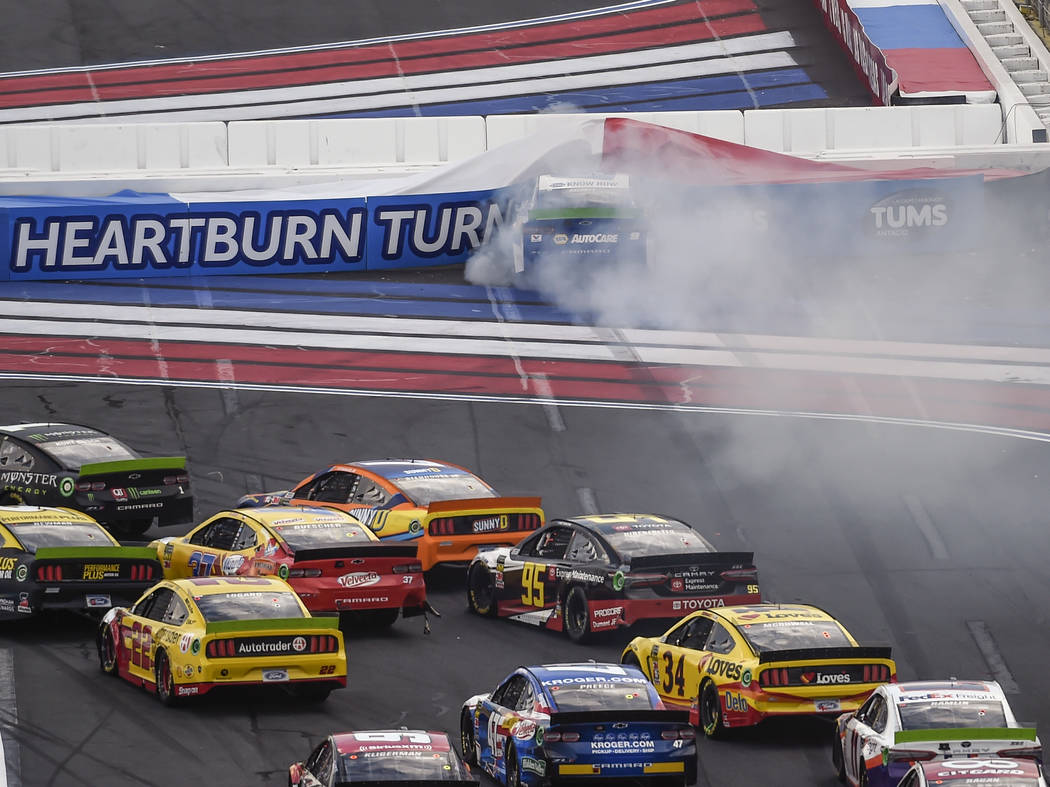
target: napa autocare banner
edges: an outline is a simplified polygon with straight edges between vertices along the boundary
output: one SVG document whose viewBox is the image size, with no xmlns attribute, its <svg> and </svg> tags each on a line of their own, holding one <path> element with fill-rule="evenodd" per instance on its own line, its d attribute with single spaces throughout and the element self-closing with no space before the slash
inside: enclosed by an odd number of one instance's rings
<svg viewBox="0 0 1050 787">
<path fill-rule="evenodd" d="M 451 194 L 398 196 L 378 198 L 231 199 L 229 195 L 218 195 L 211 201 L 175 198 L 171 195 L 122 192 L 109 197 L 85 199 L 40 197 L 0 198 L 0 247 L 4 255 L 0 279 L 77 279 L 223 274 L 294 273 L 411 268 L 460 263 L 499 227 L 508 210 L 508 198 L 501 189 Z"/>
</svg>

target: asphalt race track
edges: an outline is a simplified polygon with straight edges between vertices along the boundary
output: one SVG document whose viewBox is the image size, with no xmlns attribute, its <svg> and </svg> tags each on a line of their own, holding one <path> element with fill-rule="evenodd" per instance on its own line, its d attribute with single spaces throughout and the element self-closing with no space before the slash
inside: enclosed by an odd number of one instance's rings
<svg viewBox="0 0 1050 787">
<path fill-rule="evenodd" d="M 773 600 L 817 602 L 837 614 L 863 643 L 892 643 L 901 678 L 998 677 L 1006 685 L 1018 716 L 1047 730 L 1045 654 L 1050 644 L 1045 601 L 1050 591 L 1044 504 L 1047 444 L 967 432 L 834 421 L 562 407 L 557 421 L 541 406 L 189 389 L 124 385 L 6 381 L 0 396 L 0 412 L 8 419 L 70 418 L 113 431 L 147 452 L 185 452 L 190 458 L 200 518 L 249 490 L 280 487 L 335 459 L 371 456 L 435 456 L 468 465 L 507 493 L 542 494 L 549 514 L 572 514 L 594 505 L 603 510 L 657 510 L 695 522 L 722 549 L 755 549 L 764 595 Z M 9 731 L 15 690 L 22 785 L 184 784 L 284 785 L 287 763 L 304 757 L 322 735 L 332 730 L 405 725 L 456 732 L 461 701 L 492 686 L 518 664 L 583 659 L 615 659 L 629 635 L 623 631 L 581 648 L 552 633 L 467 613 L 460 572 L 443 568 L 428 578 L 432 601 L 445 614 L 424 637 L 421 619 L 399 621 L 390 632 L 350 634 L 350 687 L 315 707 L 276 694 L 226 693 L 166 710 L 150 695 L 98 672 L 91 623 L 70 615 L 5 626 L 0 637 L 0 697 Z M 826 722 L 768 723 L 724 743 L 701 742 L 701 785 L 833 785 Z"/>
</svg>

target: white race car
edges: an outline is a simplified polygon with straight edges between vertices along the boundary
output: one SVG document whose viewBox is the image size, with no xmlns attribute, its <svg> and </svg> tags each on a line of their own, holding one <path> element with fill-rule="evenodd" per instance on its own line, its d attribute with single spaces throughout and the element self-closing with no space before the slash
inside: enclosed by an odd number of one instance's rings
<svg viewBox="0 0 1050 787">
<path fill-rule="evenodd" d="M 942 785 L 963 787 L 978 784 L 984 787 L 1048 787 L 1037 761 L 1021 759 L 961 759 L 931 762 L 917 763 L 906 774 L 897 787 L 930 787 Z"/>
<path fill-rule="evenodd" d="M 840 780 L 859 787 L 895 787 L 909 769 L 918 762 L 967 758 L 1040 759 L 1042 750 L 1035 728 L 1019 725 L 998 682 L 949 680 L 881 684 L 857 711 L 838 716 L 832 751 L 832 760 Z"/>
</svg>

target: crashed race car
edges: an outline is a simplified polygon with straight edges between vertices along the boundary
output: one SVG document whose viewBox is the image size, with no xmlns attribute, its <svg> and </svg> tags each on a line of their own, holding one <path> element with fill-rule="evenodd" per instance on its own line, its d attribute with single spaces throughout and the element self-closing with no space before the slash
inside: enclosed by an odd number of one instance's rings
<svg viewBox="0 0 1050 787">
<path fill-rule="evenodd" d="M 832 747 L 832 763 L 840 779 L 858 787 L 895 787 L 914 763 L 951 760 L 970 757 L 1042 760 L 1042 747 L 1034 728 L 1018 724 L 1002 687 L 996 682 L 946 680 L 909 682 L 879 686 L 862 707 L 838 718 Z"/>
<path fill-rule="evenodd" d="M 519 211 L 520 230 L 515 226 L 513 253 L 514 273 L 519 276 L 533 273 L 538 266 L 557 265 L 559 272 L 564 272 L 561 262 L 575 267 L 587 263 L 605 264 L 614 261 L 637 262 L 644 265 L 646 261 L 648 236 L 644 213 L 632 196 L 629 176 L 624 174 L 598 174 L 588 177 L 539 175 L 533 193 Z"/>
<path fill-rule="evenodd" d="M 429 612 L 422 568 L 416 557 L 416 544 L 383 543 L 353 515 L 334 509 L 279 506 L 220 511 L 182 537 L 165 537 L 149 544 L 162 563 L 165 579 L 216 576 L 277 576 L 287 581 L 313 614 L 339 614 L 366 625 L 389 626 L 402 614 L 408 618 Z"/>
<path fill-rule="evenodd" d="M 467 599 L 471 610 L 480 615 L 504 617 L 566 633 L 574 641 L 583 641 L 593 633 L 628 626 L 642 619 L 675 619 L 692 610 L 761 601 L 753 552 L 719 552 L 691 526 L 678 520 L 651 514 L 606 514 L 554 520 L 512 548 L 482 550 L 467 569 Z"/>
<path fill-rule="evenodd" d="M 440 563 L 465 563 L 473 558 L 479 549 L 514 545 L 524 533 L 538 529 L 543 523 L 543 512 L 537 497 L 502 497 L 485 481 L 465 469 L 449 463 L 418 459 L 398 460 L 391 459 L 362 461 L 332 466 L 312 475 L 290 490 L 245 495 L 237 503 L 237 508 L 270 505 L 298 505 L 330 507 L 349 512 L 371 529 L 381 540 L 415 542 L 419 561 L 425 571 Z"/>
<path fill-rule="evenodd" d="M 155 519 L 161 527 L 191 522 L 193 518 L 193 501 L 185 457 L 144 458 L 118 439 L 94 428 L 66 423 L 27 423 L 0 426 L 0 505 L 36 505 L 68 507 L 83 511 L 122 538 L 139 536 L 151 527 Z"/>
<path fill-rule="evenodd" d="M 0 509 L 0 620 L 25 618 L 45 610 L 62 609 L 102 614 L 112 606 L 132 603 L 160 578 L 161 568 L 154 551 L 144 547 L 122 546 L 91 517 L 71 509 L 53 507 L 15 506 Z"/>
</svg>

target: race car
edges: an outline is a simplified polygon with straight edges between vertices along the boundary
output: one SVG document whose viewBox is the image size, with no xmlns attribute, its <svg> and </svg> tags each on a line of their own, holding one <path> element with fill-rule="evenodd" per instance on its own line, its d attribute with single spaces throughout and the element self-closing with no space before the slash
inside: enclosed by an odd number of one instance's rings
<svg viewBox="0 0 1050 787">
<path fill-rule="evenodd" d="M 439 563 L 462 563 L 471 560 L 480 548 L 514 545 L 524 533 L 538 528 L 544 523 L 539 497 L 503 498 L 489 485 L 469 471 L 451 464 L 427 460 L 377 460 L 335 465 L 311 476 L 289 491 L 253 494 L 240 498 L 237 507 L 283 504 L 324 506 L 349 511 L 368 526 L 383 540 L 415 540 L 418 545 L 418 557 L 425 571 Z"/>
<path fill-rule="evenodd" d="M 828 715 L 858 708 L 880 684 L 895 680 L 896 668 L 889 647 L 863 647 L 828 613 L 812 605 L 763 603 L 702 610 L 686 617 L 658 638 L 638 637 L 631 641 L 621 655 L 621 663 L 640 666 L 668 705 L 690 708 L 691 719 L 710 738 L 722 737 L 728 728 L 755 725 L 767 717 L 777 715 Z"/>
<path fill-rule="evenodd" d="M 896 785 L 915 762 L 966 757 L 995 758 L 1041 758 L 1042 749 L 1035 730 L 1018 724 L 1002 689 L 996 681 L 916 681 L 878 687 L 858 710 L 838 716 L 832 750 L 832 761 L 839 778 L 853 785 Z"/>
<path fill-rule="evenodd" d="M 425 582 L 414 544 L 383 543 L 353 515 L 334 509 L 283 506 L 220 511 L 182 537 L 165 537 L 150 543 L 162 565 L 165 578 L 250 575 L 255 576 L 275 575 L 288 581 L 312 614 L 345 614 L 360 622 L 391 626 L 401 612 L 407 617 L 423 614 L 427 609 Z"/>
<path fill-rule="evenodd" d="M 519 667 L 491 692 L 470 698 L 461 709 L 461 750 L 467 762 L 478 765 L 506 787 L 544 786 L 567 780 L 603 785 L 623 781 L 673 785 L 693 784 L 697 773 L 695 734 L 684 711 L 667 710 L 643 674 L 635 667 L 590 662 Z"/>
<path fill-rule="evenodd" d="M 592 633 L 626 626 L 645 618 L 679 618 L 686 611 L 761 601 L 753 552 L 719 552 L 691 526 L 678 520 L 651 514 L 606 514 L 554 520 L 513 547 L 481 551 L 468 567 L 467 594 L 469 607 L 477 614 L 505 617 L 563 632 L 576 641 L 583 641 Z"/>
<path fill-rule="evenodd" d="M 277 577 L 210 577 L 161 581 L 146 592 L 131 608 L 114 607 L 102 618 L 96 641 L 101 670 L 149 690 L 165 705 L 172 705 L 187 697 L 203 695 L 215 688 L 256 684 L 280 686 L 307 700 L 323 701 L 334 688 L 345 687 L 347 672 L 343 638 L 334 617 L 312 617 L 290 586 Z"/>
<path fill-rule="evenodd" d="M 977 785 L 984 787 L 1047 787 L 1040 765 L 1034 761 L 1022 759 L 1016 760 L 998 758 L 994 759 L 956 759 L 917 763 L 902 778 L 897 787 L 932 787 L 944 785 L 948 787 L 967 787 Z"/>
<path fill-rule="evenodd" d="M 24 618 L 44 610 L 67 609 L 100 613 L 115 605 L 131 603 L 159 579 L 162 571 L 154 551 L 143 547 L 124 547 L 88 515 L 66 508 L 26 506 L 2 506 L 0 513 L 0 619 Z"/>
<path fill-rule="evenodd" d="M 191 522 L 193 518 L 193 500 L 185 457 L 144 458 L 116 438 L 96 429 L 68 423 L 28 423 L 0 426 L 0 505 L 42 505 L 74 508 L 90 515 L 121 538 L 142 535 L 157 520 L 159 527 Z"/>
<path fill-rule="evenodd" d="M 330 735 L 314 749 L 306 761 L 292 764 L 289 769 L 289 787 L 335 787 L 352 784 L 410 785 L 417 787 L 436 785 L 476 784 L 467 765 L 463 762 L 445 733 L 400 729 L 347 732 Z"/>
<path fill-rule="evenodd" d="M 560 274 L 571 275 L 574 267 L 589 263 L 637 262 L 644 266 L 647 256 L 647 225 L 643 211 L 632 196 L 630 178 L 627 174 L 600 173 L 586 177 L 547 175 L 538 176 L 532 195 L 524 201 L 515 225 L 513 253 L 514 272 L 526 276 L 539 266 L 556 265 Z"/>
</svg>

